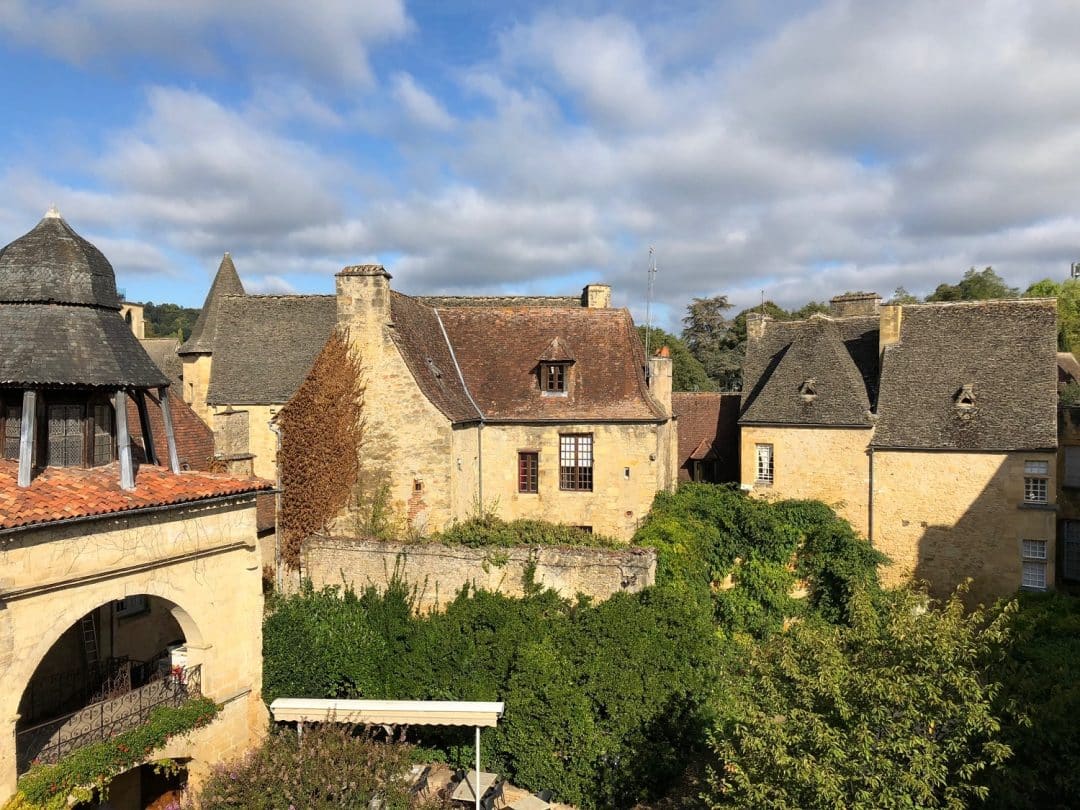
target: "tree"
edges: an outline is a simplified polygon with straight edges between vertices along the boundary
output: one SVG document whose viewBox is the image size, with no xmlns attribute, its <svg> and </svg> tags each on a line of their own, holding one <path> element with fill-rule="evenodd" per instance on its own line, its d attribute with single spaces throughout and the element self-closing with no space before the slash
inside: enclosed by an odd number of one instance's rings
<svg viewBox="0 0 1080 810">
<path fill-rule="evenodd" d="M 941 284 L 925 299 L 929 302 L 942 302 L 1017 298 L 1019 293 L 1018 289 L 1009 287 L 1005 282 L 989 265 L 982 271 L 976 271 L 974 267 L 970 268 L 956 285 Z"/>
<path fill-rule="evenodd" d="M 1047 278 L 1030 285 L 1024 293 L 1024 297 L 1056 297 L 1058 314 L 1058 347 L 1060 351 L 1080 352 L 1080 280 L 1070 279 L 1059 284 Z"/>
<path fill-rule="evenodd" d="M 941 607 L 927 606 L 919 594 L 905 590 L 877 594 L 860 593 L 852 600 L 850 627 L 808 618 L 762 644 L 748 646 L 724 669 L 730 674 L 717 697 L 718 722 L 709 742 L 716 759 L 710 769 L 707 807 L 802 808 L 965 808 L 988 794 L 978 780 L 983 773 L 999 766 L 1012 752 L 1000 739 L 1000 724 L 992 703 L 998 687 L 982 682 L 978 665 L 1007 634 L 1002 617 L 988 624 L 981 612 L 967 614 L 958 594 Z"/>
<path fill-rule="evenodd" d="M 682 337 L 691 353 L 698 359 L 711 379 L 726 389 L 738 379 L 742 361 L 742 355 L 731 331 L 732 324 L 725 314 L 732 306 L 724 295 L 719 295 L 708 298 L 695 298 L 687 308 L 687 314 L 683 319 L 684 329 Z"/>
<path fill-rule="evenodd" d="M 706 373 L 704 368 L 682 340 L 654 326 L 648 336 L 649 351 L 653 353 L 662 346 L 667 346 L 670 351 L 673 364 L 673 391 L 715 391 L 716 386 Z M 645 344 L 647 326 L 638 326 L 638 332 L 643 344 Z"/>
<path fill-rule="evenodd" d="M 156 304 L 148 301 L 144 306 L 144 315 L 147 337 L 168 337 L 177 336 L 182 342 L 188 339 L 200 312 L 199 308 L 187 308 L 169 303 Z"/>
<path fill-rule="evenodd" d="M 904 286 L 898 286 L 894 291 L 891 301 L 891 303 L 900 304 L 912 304 L 919 303 L 919 298 L 916 296 L 908 292 Z"/>
<path fill-rule="evenodd" d="M 831 310 L 830 306 L 827 302 L 811 301 L 798 309 L 791 312 L 789 320 L 804 320 L 815 314 L 828 314 Z"/>
</svg>

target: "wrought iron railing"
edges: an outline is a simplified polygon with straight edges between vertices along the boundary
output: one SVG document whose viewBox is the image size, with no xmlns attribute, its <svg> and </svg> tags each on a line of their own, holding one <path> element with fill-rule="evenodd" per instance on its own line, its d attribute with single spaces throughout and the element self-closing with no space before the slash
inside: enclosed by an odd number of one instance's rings
<svg viewBox="0 0 1080 810">
<path fill-rule="evenodd" d="M 144 662 L 125 657 L 110 658 L 76 671 L 54 673 L 43 678 L 35 678 L 30 681 L 20 706 L 20 716 L 24 723 L 33 724 L 42 720 L 71 712 L 90 703 L 100 702 L 125 693 L 142 686 L 152 680 L 158 670 L 158 662 Z"/>
<path fill-rule="evenodd" d="M 93 743 L 110 739 L 147 721 L 152 711 L 160 706 L 178 706 L 189 698 L 201 695 L 201 666 L 187 668 L 177 667 L 160 671 L 146 684 L 124 693 L 87 705 L 75 711 L 17 731 L 17 746 L 18 772 L 22 773 L 35 763 L 54 763 L 74 751 Z"/>
</svg>

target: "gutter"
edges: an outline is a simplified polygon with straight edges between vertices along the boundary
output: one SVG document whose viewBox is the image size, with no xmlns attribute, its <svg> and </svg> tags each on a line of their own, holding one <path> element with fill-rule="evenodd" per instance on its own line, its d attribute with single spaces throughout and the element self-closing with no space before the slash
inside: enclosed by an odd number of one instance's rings
<svg viewBox="0 0 1080 810">
<path fill-rule="evenodd" d="M 477 424 L 477 437 L 478 445 L 477 449 L 478 499 L 479 510 L 483 512 L 483 452 L 482 437 L 485 420 L 484 414 L 475 401 L 465 381 L 453 347 L 446 331 L 437 307 L 431 307 L 434 313 L 463 389 L 479 417 Z"/>
</svg>

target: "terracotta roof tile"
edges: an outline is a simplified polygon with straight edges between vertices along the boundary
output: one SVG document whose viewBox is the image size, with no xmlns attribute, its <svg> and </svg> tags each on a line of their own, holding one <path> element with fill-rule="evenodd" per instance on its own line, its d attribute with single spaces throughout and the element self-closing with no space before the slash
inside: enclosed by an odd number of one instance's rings
<svg viewBox="0 0 1080 810">
<path fill-rule="evenodd" d="M 173 395 L 169 398 L 179 462 L 183 470 L 207 471 L 211 469 L 215 452 L 213 432 L 195 413 L 190 406 L 177 396 Z M 147 403 L 156 454 L 163 464 L 167 463 L 168 455 L 164 424 L 158 399 L 151 394 L 147 394 Z M 145 460 L 140 422 L 134 400 L 128 397 L 128 425 L 137 450 L 139 460 Z"/>
<path fill-rule="evenodd" d="M 141 465 L 137 472 L 135 490 L 127 491 L 120 488 L 117 463 L 95 468 L 47 468 L 35 478 L 28 488 L 17 487 L 17 462 L 0 459 L 0 531 L 59 521 L 120 513 L 153 507 L 177 505 L 226 496 L 242 495 L 272 489 L 271 483 L 258 479 L 239 479 L 229 476 L 200 472 L 188 472 L 175 475 L 163 468 L 151 465 Z"/>
<path fill-rule="evenodd" d="M 693 460 L 716 460 L 720 462 L 720 480 L 738 480 L 739 474 L 738 443 L 739 445 L 738 422 L 741 395 L 709 392 L 674 392 L 672 396 L 672 410 L 677 419 L 679 480 L 688 480 Z"/>
</svg>

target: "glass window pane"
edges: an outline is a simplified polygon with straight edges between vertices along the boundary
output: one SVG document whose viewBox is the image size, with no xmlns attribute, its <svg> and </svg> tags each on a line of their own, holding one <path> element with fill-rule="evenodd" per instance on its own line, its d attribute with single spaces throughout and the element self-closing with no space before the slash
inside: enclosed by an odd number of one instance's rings
<svg viewBox="0 0 1080 810">
<path fill-rule="evenodd" d="M 77 404 L 54 404 L 47 407 L 48 434 L 47 439 L 47 464 L 51 466 L 80 466 L 83 461 L 83 407 Z"/>
<path fill-rule="evenodd" d="M 4 427 L 1 452 L 3 458 L 12 459 L 18 459 L 19 451 L 21 424 L 21 403 L 17 405 L 7 405 L 5 412 Z"/>
<path fill-rule="evenodd" d="M 1025 474 L 1034 475 L 1048 475 L 1049 471 L 1048 461 L 1026 461 L 1024 465 L 1024 470 Z"/>
</svg>

